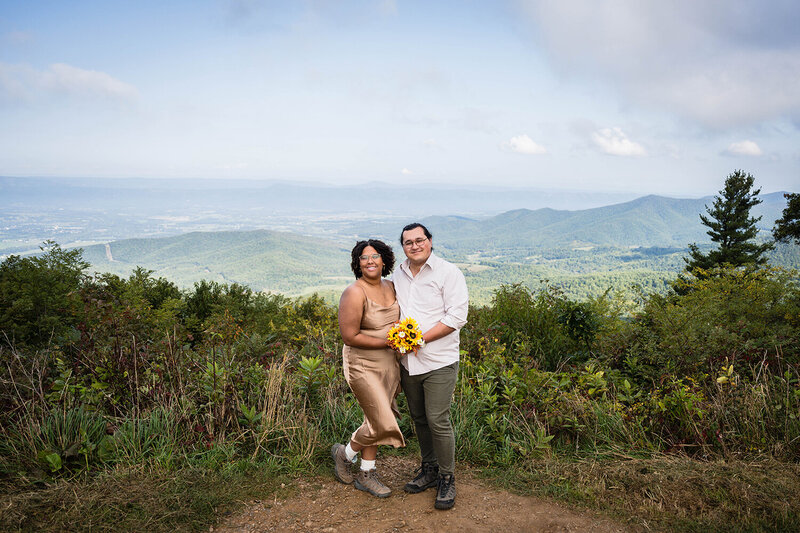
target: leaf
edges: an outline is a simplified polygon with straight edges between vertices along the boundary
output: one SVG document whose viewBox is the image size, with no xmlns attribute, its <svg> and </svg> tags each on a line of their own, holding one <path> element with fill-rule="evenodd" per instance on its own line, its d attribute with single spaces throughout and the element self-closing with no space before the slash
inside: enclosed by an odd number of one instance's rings
<svg viewBox="0 0 800 533">
<path fill-rule="evenodd" d="M 46 464 L 50 470 L 51 473 L 55 473 L 62 468 L 62 461 L 60 456 L 58 453 L 46 451 L 41 451 L 38 455 L 39 461 Z"/>
</svg>

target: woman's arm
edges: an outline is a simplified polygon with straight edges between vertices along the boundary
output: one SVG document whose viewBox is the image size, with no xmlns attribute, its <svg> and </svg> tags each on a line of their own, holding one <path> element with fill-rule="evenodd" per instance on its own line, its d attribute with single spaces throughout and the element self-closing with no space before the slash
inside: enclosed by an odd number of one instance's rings
<svg viewBox="0 0 800 533">
<path fill-rule="evenodd" d="M 340 333 L 343 340 L 346 345 L 358 348 L 367 349 L 379 349 L 388 347 L 386 339 L 379 338 L 365 335 L 360 332 L 365 297 L 363 291 L 358 290 L 354 285 L 350 285 L 343 293 L 340 299 L 338 315 Z"/>
</svg>

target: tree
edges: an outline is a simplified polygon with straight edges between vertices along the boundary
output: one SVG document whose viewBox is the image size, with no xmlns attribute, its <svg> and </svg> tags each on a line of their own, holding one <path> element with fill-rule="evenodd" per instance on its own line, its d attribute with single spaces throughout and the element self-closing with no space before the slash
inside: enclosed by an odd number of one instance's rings
<svg viewBox="0 0 800 533">
<path fill-rule="evenodd" d="M 762 202 L 757 198 L 761 188 L 752 190 L 755 177 L 738 169 L 726 178 L 725 185 L 713 202 L 713 209 L 706 206 L 706 211 L 709 216 L 700 215 L 702 223 L 709 228 L 707 232 L 713 242 L 718 243 L 720 247 L 705 254 L 701 252 L 696 244 L 689 244 L 690 257 L 683 260 L 687 263 L 687 270 L 694 271 L 699 268 L 705 270 L 724 265 L 738 266 L 763 264 L 767 261 L 763 254 L 774 246 L 771 242 L 758 244 L 753 241 L 758 232 L 756 224 L 762 217 L 752 218 L 749 210 Z"/>
<path fill-rule="evenodd" d="M 788 193 L 783 195 L 787 200 L 787 206 L 783 211 L 781 219 L 775 221 L 775 226 L 773 229 L 773 235 L 776 241 L 780 241 L 787 242 L 793 239 L 796 244 L 800 244 L 800 194 L 796 193 Z"/>
<path fill-rule="evenodd" d="M 54 241 L 46 241 L 40 248 L 43 254 L 24 258 L 13 254 L 0 264 L 0 340 L 5 341 L 6 337 L 11 341 L 33 346 L 42 346 L 52 341 L 61 342 L 68 333 L 75 320 L 71 308 L 70 295 L 82 285 L 86 278 L 83 272 L 90 264 L 83 260 L 81 249 L 64 250 Z"/>
</svg>

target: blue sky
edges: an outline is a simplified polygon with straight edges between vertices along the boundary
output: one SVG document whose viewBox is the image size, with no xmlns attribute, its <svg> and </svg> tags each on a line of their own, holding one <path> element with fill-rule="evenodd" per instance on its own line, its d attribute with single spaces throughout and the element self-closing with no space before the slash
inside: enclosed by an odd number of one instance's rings
<svg viewBox="0 0 800 533">
<path fill-rule="evenodd" d="M 763 191 L 800 190 L 800 5 L 794 1 L 489 1 L 448 2 L 385 0 L 355 2 L 226 0 L 181 2 L 0 1 L 0 176 L 148 177 L 273 179 L 348 184 L 374 181 L 516 186 L 701 196 L 718 192 L 726 175 L 739 168 L 754 174 Z"/>
</svg>

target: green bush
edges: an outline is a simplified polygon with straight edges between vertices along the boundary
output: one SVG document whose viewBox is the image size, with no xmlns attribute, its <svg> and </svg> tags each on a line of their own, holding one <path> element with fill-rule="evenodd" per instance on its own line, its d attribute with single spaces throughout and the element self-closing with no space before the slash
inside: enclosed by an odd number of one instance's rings
<svg viewBox="0 0 800 533">
<path fill-rule="evenodd" d="M 659 382 L 671 376 L 696 376 L 715 372 L 725 360 L 738 365 L 752 365 L 764 360 L 768 363 L 768 370 L 774 372 L 779 365 L 797 366 L 800 362 L 800 289 L 792 273 L 773 268 L 753 269 L 720 268 L 702 277 L 678 281 L 684 294 L 650 295 L 627 331 L 604 343 L 605 352 L 614 358 L 608 361 L 612 366 L 623 368 L 635 379 Z"/>
<path fill-rule="evenodd" d="M 56 476 L 97 469 L 106 464 L 148 464 L 170 469 L 186 464 L 221 468 L 232 458 L 308 467 L 326 459 L 331 442 L 344 440 L 361 422 L 361 412 L 343 377 L 336 308 L 318 297 L 291 299 L 276 295 L 254 293 L 243 287 L 203 282 L 185 292 L 141 269 L 126 279 L 108 275 L 68 278 L 70 290 L 57 314 L 70 334 L 53 337 L 51 343 L 38 349 L 33 342 L 0 347 L 6 363 L 0 370 L 3 381 L 0 443 L 4 471 L 39 470 Z M 462 358 L 453 411 L 459 457 L 481 464 L 506 466 L 552 454 L 591 454 L 611 450 L 677 450 L 707 456 L 766 455 L 794 459 L 800 457 L 800 393 L 799 376 L 800 292 L 792 273 L 771 269 L 747 270 L 719 269 L 707 276 L 678 281 L 682 288 L 667 295 L 643 295 L 642 306 L 630 312 L 614 293 L 581 302 L 570 300 L 552 286 L 533 292 L 520 285 L 500 286 L 491 305 L 470 309 L 469 323 L 462 331 Z M 34 319 L 17 316 L 13 331 L 41 331 Z M 414 435 L 408 415 L 399 422 L 407 438 Z M 18 259 L 2 265 L 9 271 L 19 271 Z M 18 285 L 26 278 L 10 276 L 4 282 Z"/>
</svg>

